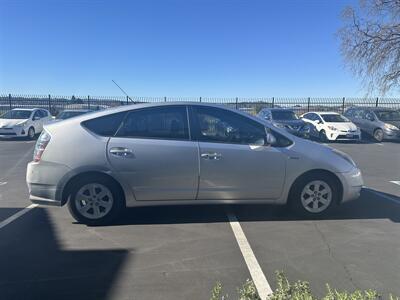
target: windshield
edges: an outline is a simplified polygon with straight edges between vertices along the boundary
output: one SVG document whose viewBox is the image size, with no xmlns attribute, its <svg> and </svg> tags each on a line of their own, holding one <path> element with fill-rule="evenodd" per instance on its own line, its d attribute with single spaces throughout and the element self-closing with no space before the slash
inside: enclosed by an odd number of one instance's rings
<svg viewBox="0 0 400 300">
<path fill-rule="evenodd" d="M 56 118 L 56 119 L 63 120 L 67 119 L 80 115 L 84 114 L 87 112 L 79 111 L 63 111 L 65 112 L 61 112 Z"/>
<path fill-rule="evenodd" d="M 398 111 L 393 111 L 387 110 L 389 111 L 375 111 L 375 113 L 377 116 L 379 120 L 384 121 L 400 121 L 400 112 Z"/>
<path fill-rule="evenodd" d="M 273 120 L 297 120 L 298 118 L 296 114 L 294 112 L 290 111 L 271 111 Z"/>
<path fill-rule="evenodd" d="M 28 119 L 30 116 L 31 115 L 31 111 L 23 110 L 11 110 L 4 114 L 0 117 L 2 119 Z"/>
<path fill-rule="evenodd" d="M 341 115 L 335 114 L 323 114 L 321 116 L 325 122 L 330 123 L 337 123 L 346 122 L 350 122 L 347 118 Z"/>
</svg>

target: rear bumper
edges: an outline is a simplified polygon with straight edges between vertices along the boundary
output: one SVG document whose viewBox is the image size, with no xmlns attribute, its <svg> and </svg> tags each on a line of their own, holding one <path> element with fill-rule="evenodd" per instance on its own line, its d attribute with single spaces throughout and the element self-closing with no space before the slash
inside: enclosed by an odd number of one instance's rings
<svg viewBox="0 0 400 300">
<path fill-rule="evenodd" d="M 342 183 L 343 188 L 342 203 L 345 202 L 358 199 L 360 195 L 361 190 L 364 184 L 362 177 L 361 171 L 357 168 L 354 168 L 352 171 L 344 173 L 337 173 Z"/>
<path fill-rule="evenodd" d="M 26 179 L 29 191 L 29 197 L 32 202 L 37 204 L 41 204 L 57 206 L 62 206 L 62 192 L 61 185 L 63 177 L 68 173 L 70 169 L 64 165 L 42 161 L 38 163 L 36 162 L 32 162 L 28 163 Z"/>
</svg>

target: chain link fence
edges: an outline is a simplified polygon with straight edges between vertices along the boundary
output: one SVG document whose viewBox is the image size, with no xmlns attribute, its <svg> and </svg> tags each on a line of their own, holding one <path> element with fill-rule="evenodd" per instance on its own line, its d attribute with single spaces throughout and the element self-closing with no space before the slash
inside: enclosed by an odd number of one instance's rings
<svg viewBox="0 0 400 300">
<path fill-rule="evenodd" d="M 198 97 L 130 97 L 118 96 L 114 97 L 102 96 L 68 96 L 46 95 L 28 95 L 4 94 L 0 96 L 0 115 L 14 108 L 43 108 L 48 109 L 54 116 L 64 110 L 86 109 L 99 110 L 124 105 L 153 102 L 180 102 L 184 101 L 212 103 L 226 105 L 252 114 L 256 114 L 263 108 L 269 107 L 282 108 L 288 108 L 294 110 L 298 115 L 310 111 L 333 111 L 343 113 L 348 107 L 357 106 L 380 107 L 400 109 L 400 98 L 348 98 L 344 97 L 340 98 L 313 98 L 309 97 L 299 98 L 272 97 L 268 98 L 242 98 L 238 97 L 226 98 Z"/>
</svg>

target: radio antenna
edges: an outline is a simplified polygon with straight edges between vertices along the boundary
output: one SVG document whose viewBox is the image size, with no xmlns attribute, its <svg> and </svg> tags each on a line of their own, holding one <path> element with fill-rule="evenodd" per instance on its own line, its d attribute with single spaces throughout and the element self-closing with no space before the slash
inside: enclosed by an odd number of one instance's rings
<svg viewBox="0 0 400 300">
<path fill-rule="evenodd" d="M 114 80 L 111 81 L 125 94 L 130 101 L 134 102 L 130 96 L 117 84 Z"/>
</svg>

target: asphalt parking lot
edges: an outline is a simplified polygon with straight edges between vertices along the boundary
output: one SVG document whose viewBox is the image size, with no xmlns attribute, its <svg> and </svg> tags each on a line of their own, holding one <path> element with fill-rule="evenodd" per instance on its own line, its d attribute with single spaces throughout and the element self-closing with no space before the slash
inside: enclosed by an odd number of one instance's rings
<svg viewBox="0 0 400 300">
<path fill-rule="evenodd" d="M 400 295 L 400 144 L 388 142 L 380 143 L 365 142 L 361 144 L 345 143 L 329 144 L 351 155 L 361 168 L 366 186 L 359 200 L 344 205 L 333 215 L 325 219 L 313 221 L 298 219 L 281 207 L 261 205 L 219 206 L 185 206 L 129 209 L 119 223 L 113 226 L 89 227 L 75 223 L 66 208 L 34 207 L 8 224 L 3 222 L 19 214 L 29 205 L 25 176 L 26 164 L 32 157 L 34 142 L 19 140 L 2 140 L 0 144 L 0 232 L 0 299 L 209 299 L 211 289 L 217 280 L 222 282 L 228 294 L 235 295 L 237 286 L 252 277 L 231 226 L 227 211 L 237 218 L 254 255 L 271 287 L 275 288 L 274 271 L 283 270 L 290 279 L 308 280 L 317 295 L 322 295 L 326 282 L 339 289 L 373 288 L 384 294 L 392 293 Z"/>
</svg>

